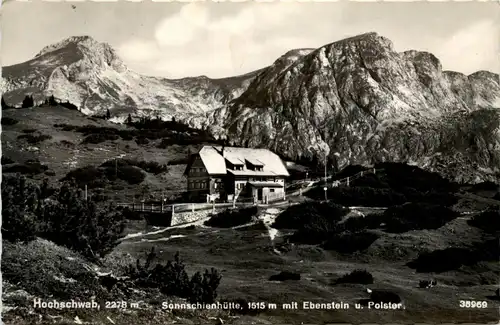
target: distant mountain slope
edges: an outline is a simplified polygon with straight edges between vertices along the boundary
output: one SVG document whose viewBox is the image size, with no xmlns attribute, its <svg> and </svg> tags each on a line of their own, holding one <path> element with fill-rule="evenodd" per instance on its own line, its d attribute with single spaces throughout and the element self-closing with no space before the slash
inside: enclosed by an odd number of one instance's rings
<svg viewBox="0 0 500 325">
<path fill-rule="evenodd" d="M 254 79 L 246 91 L 229 105 L 208 114 L 207 121 L 194 117 L 190 122 L 210 129 L 221 137 L 227 137 L 237 144 L 254 147 L 265 146 L 293 159 L 315 156 L 321 158 L 327 151 L 330 163 L 340 168 L 349 164 L 367 164 L 383 160 L 411 162 L 452 175 L 460 180 L 473 181 L 487 174 L 492 177 L 500 172 L 500 84 L 498 75 L 483 70 L 468 76 L 456 72 L 442 71 L 440 61 L 431 53 L 412 51 L 397 53 L 389 40 L 374 33 L 368 33 L 323 46 L 284 65 L 282 57 Z"/>
<path fill-rule="evenodd" d="M 290 159 L 314 159 L 323 162 L 326 152 L 329 167 L 341 168 L 349 164 L 369 164 L 381 161 L 404 161 L 437 171 L 461 181 L 472 182 L 487 179 L 500 181 L 500 80 L 497 74 L 481 71 L 468 75 L 442 70 L 440 61 L 431 53 L 415 51 L 396 52 L 390 40 L 374 33 L 367 33 L 326 45 L 317 49 L 298 49 L 287 52 L 270 66 L 242 76 L 220 79 L 210 79 L 204 76 L 173 80 L 142 76 L 128 69 L 109 45 L 97 42 L 89 37 L 74 37 L 45 48 L 34 59 L 24 63 L 4 68 L 2 82 L 7 102 L 19 103 L 27 92 L 39 98 L 52 94 L 63 100 L 69 100 L 79 106 L 86 115 L 110 108 L 117 121 L 123 121 L 130 111 L 136 115 L 158 114 L 165 118 L 176 117 L 195 127 L 206 129 L 216 137 L 227 138 L 235 145 L 269 148 Z"/>
<path fill-rule="evenodd" d="M 204 77 L 198 77 L 175 80 L 143 76 L 128 69 L 114 51 L 108 44 L 98 42 L 87 36 L 81 36 L 70 38 L 46 47 L 30 61 L 2 68 L 2 88 L 8 103 L 19 104 L 26 94 L 33 94 L 36 99 L 40 100 L 53 94 L 56 98 L 74 103 L 86 114 L 101 113 L 108 108 L 115 114 L 124 119 L 128 113 L 146 114 L 150 111 L 156 111 L 165 117 L 203 113 L 218 107 L 241 94 L 256 73 L 251 73 L 243 76 L 224 79 L 211 79 Z"/>
</svg>

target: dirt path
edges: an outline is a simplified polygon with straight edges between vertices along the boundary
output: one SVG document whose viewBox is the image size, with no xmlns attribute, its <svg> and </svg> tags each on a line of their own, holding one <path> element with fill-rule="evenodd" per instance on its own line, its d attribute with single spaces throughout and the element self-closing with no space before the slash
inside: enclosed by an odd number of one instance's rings
<svg viewBox="0 0 500 325">
<path fill-rule="evenodd" d="M 276 229 L 271 227 L 275 220 L 281 211 L 281 210 L 274 208 L 268 208 L 260 217 L 259 219 L 263 221 L 264 224 L 268 231 L 271 242 L 274 242 L 274 239 L 279 235 L 279 231 Z"/>
</svg>

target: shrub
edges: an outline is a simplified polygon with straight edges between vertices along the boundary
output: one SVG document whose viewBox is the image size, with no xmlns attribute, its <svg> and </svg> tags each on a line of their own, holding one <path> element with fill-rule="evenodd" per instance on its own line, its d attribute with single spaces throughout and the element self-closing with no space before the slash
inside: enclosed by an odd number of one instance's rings
<svg viewBox="0 0 500 325">
<path fill-rule="evenodd" d="M 15 163 L 15 161 L 10 158 L 6 156 L 2 155 L 1 158 L 1 163 L 2 165 Z"/>
<path fill-rule="evenodd" d="M 109 140 L 111 141 L 119 139 L 119 136 L 115 134 L 111 133 L 94 133 L 89 135 L 84 139 L 82 143 L 85 144 L 98 144 Z"/>
<path fill-rule="evenodd" d="M 6 117 L 2 117 L 1 120 L 1 125 L 14 125 L 18 123 L 19 121 L 13 118 Z"/>
<path fill-rule="evenodd" d="M 2 181 L 1 187 L 2 199 L 2 237 L 7 240 L 12 242 L 21 241 L 29 241 L 35 238 L 37 231 L 37 215 L 41 208 L 38 198 L 40 191 L 36 184 L 28 180 L 24 176 L 16 175 L 4 175 Z"/>
<path fill-rule="evenodd" d="M 490 209 L 481 213 L 481 214 L 474 216 L 472 219 L 468 220 L 468 225 L 479 228 L 487 232 L 494 233 L 500 231 L 500 209 Z"/>
<path fill-rule="evenodd" d="M 439 173 L 426 171 L 416 166 L 413 166 L 402 163 L 385 162 L 374 165 L 376 169 L 383 169 L 388 182 L 392 189 L 397 190 L 404 187 L 410 187 L 422 192 L 433 190 L 440 192 L 455 192 L 459 189 L 458 184 L 453 183 L 442 177 Z"/>
<path fill-rule="evenodd" d="M 120 213 L 114 212 L 114 208 L 110 206 L 104 207 L 99 207 L 92 201 L 84 199 L 82 191 L 70 184 L 66 183 L 54 195 L 55 203 L 47 203 L 44 207 L 41 217 L 43 221 L 43 227 L 42 236 L 58 244 L 62 245 L 79 252 L 88 258 L 95 259 L 102 257 L 114 248 L 124 229 L 124 219 Z"/>
<path fill-rule="evenodd" d="M 54 127 L 58 127 L 62 128 L 63 131 L 73 131 L 77 129 L 77 126 L 70 125 L 64 124 L 54 124 Z"/>
<path fill-rule="evenodd" d="M 353 187 L 341 186 L 339 187 L 328 188 L 327 193 L 328 197 L 338 203 L 347 206 L 372 206 L 376 207 L 383 206 L 383 207 L 401 204 L 405 203 L 407 200 L 405 196 L 400 193 L 396 192 L 391 189 L 364 187 Z M 318 187 L 307 192 L 305 195 L 315 199 L 321 199 L 324 197 L 324 193 L 323 189 Z"/>
<path fill-rule="evenodd" d="M 357 251 L 361 251 L 367 249 L 373 242 L 379 238 L 379 236 L 373 233 L 365 231 L 358 232 L 346 232 L 339 234 L 334 234 L 328 239 L 323 243 L 322 248 L 326 250 L 332 250 L 336 251 L 340 253 L 352 253 Z"/>
<path fill-rule="evenodd" d="M 57 106 L 58 104 L 58 103 L 53 95 L 52 95 L 47 99 L 46 100 L 47 104 L 50 106 Z"/>
<path fill-rule="evenodd" d="M 305 203 L 290 207 L 279 215 L 272 226 L 278 229 L 297 229 L 291 239 L 296 242 L 308 244 L 317 244 L 321 243 L 332 235 L 337 232 L 337 224 L 343 216 L 347 214 L 349 210 L 332 202 L 316 202 L 312 203 Z"/>
<path fill-rule="evenodd" d="M 41 188 L 30 182 L 20 175 L 4 176 L 2 184 L 2 212 L 3 220 L 2 229 L 4 238 L 11 241 L 22 240 L 31 240 L 37 235 L 77 251 L 88 257 L 96 259 L 105 255 L 114 247 L 124 228 L 123 220 L 119 214 L 114 212 L 112 207 L 98 207 L 93 201 L 85 201 L 80 190 L 67 183 L 57 190 L 49 189 L 47 180 L 43 183 Z"/>
<path fill-rule="evenodd" d="M 163 165 L 153 161 L 148 162 L 146 161 L 141 161 L 130 159 L 114 159 L 104 162 L 100 167 L 108 167 L 115 168 L 116 165 L 121 167 L 126 166 L 134 166 L 139 168 L 147 172 L 155 174 L 159 174 L 168 171 L 167 165 Z"/>
<path fill-rule="evenodd" d="M 11 106 L 7 104 L 4 98 L 4 96 L 2 96 L 1 101 L 1 108 L 2 110 L 7 109 L 13 108 Z"/>
<path fill-rule="evenodd" d="M 135 142 L 139 145 L 145 145 L 149 144 L 149 140 L 145 137 L 140 137 L 136 138 Z"/>
<path fill-rule="evenodd" d="M 63 146 L 68 147 L 70 148 L 75 146 L 76 145 L 72 142 L 67 140 L 61 140 L 59 143 Z"/>
<path fill-rule="evenodd" d="M 472 186 L 471 191 L 497 191 L 499 187 L 499 185 L 493 182 L 489 181 L 485 181 L 474 185 Z"/>
<path fill-rule="evenodd" d="M 354 232 L 363 230 L 368 229 L 376 229 L 381 227 L 381 225 L 384 221 L 383 215 L 377 214 L 372 214 L 362 217 L 351 217 L 342 222 L 336 225 L 339 231 L 349 231 Z"/>
<path fill-rule="evenodd" d="M 494 238 L 486 241 L 474 244 L 472 248 L 468 249 L 464 248 L 457 248 L 453 247 L 420 254 L 417 258 L 406 265 L 414 269 L 418 272 L 434 272 L 439 273 L 458 269 L 463 265 L 472 265 L 482 261 L 498 262 L 498 257 L 500 253 L 500 247 L 498 244 L 498 239 Z"/>
<path fill-rule="evenodd" d="M 205 303 L 213 303 L 217 297 L 217 293 L 216 290 L 220 283 L 221 277 L 218 273 L 216 269 L 212 268 L 210 271 L 206 270 L 205 271 L 202 276 L 200 272 L 196 272 L 192 277 L 190 283 L 190 294 L 187 300 L 192 303 L 202 302 Z"/>
<path fill-rule="evenodd" d="M 181 158 L 177 159 L 173 159 L 169 161 L 168 161 L 167 165 L 181 165 L 188 164 L 188 158 Z"/>
<path fill-rule="evenodd" d="M 458 203 L 459 200 L 460 199 L 451 192 L 441 192 L 434 190 L 430 190 L 419 196 L 414 198 L 410 198 L 410 201 L 417 203 L 425 203 L 439 205 L 447 207 L 450 207 Z"/>
<path fill-rule="evenodd" d="M 251 208 L 246 208 L 230 210 L 226 210 L 220 213 L 211 216 L 211 218 L 204 223 L 206 226 L 222 228 L 229 228 L 241 225 L 246 224 L 252 221 L 253 217 L 257 215 L 258 210 L 257 207 L 249 207 Z"/>
<path fill-rule="evenodd" d="M 328 202 L 318 202 L 304 203 L 297 205 L 291 206 L 279 215 L 278 216 L 273 224 L 273 227 L 279 229 L 299 229 L 307 227 L 308 223 L 316 221 L 312 219 L 318 216 L 323 219 L 335 225 L 344 216 L 349 212 L 349 209 L 330 201 Z"/>
<path fill-rule="evenodd" d="M 44 141 L 52 138 L 52 136 L 43 134 L 36 135 L 30 134 L 22 134 L 24 135 L 19 135 L 17 138 L 20 140 L 25 140 L 30 144 L 38 144 Z"/>
<path fill-rule="evenodd" d="M 135 132 L 134 132 L 130 130 L 116 130 L 117 135 L 121 137 L 123 140 L 128 141 L 133 140 L 134 138 Z"/>
<path fill-rule="evenodd" d="M 147 257 L 143 265 L 138 258 L 135 266 L 131 264 L 127 269 L 126 274 L 139 286 L 157 288 L 162 292 L 168 295 L 186 298 L 192 303 L 213 303 L 217 296 L 216 290 L 220 283 L 221 277 L 216 270 L 212 268 L 210 272 L 206 269 L 204 274 L 197 272 L 189 279 L 184 263 L 181 261 L 178 253 L 176 254 L 173 262 L 169 260 L 166 265 L 158 264 L 153 267 L 152 263 L 156 257 L 156 254 L 153 247 Z"/>
<path fill-rule="evenodd" d="M 498 258 L 500 255 L 500 246 L 498 243 L 498 237 L 497 237 L 484 241 L 485 242 L 475 244 L 473 248 L 474 254 L 477 261 L 489 261 L 498 262 Z"/>
<path fill-rule="evenodd" d="M 72 181 L 76 182 L 80 186 L 86 185 L 90 188 L 103 187 L 107 180 L 106 175 L 104 171 L 93 166 L 87 166 L 78 168 L 69 172 L 61 181 Z"/>
<path fill-rule="evenodd" d="M 367 171 L 370 169 L 369 168 L 359 165 L 349 165 L 347 166 L 335 175 L 335 179 L 341 179 L 346 177 L 350 177 L 355 175 L 363 171 Z"/>
<path fill-rule="evenodd" d="M 439 273 L 458 269 L 463 265 L 470 265 L 476 262 L 473 251 L 466 249 L 453 247 L 442 250 L 438 250 L 427 253 L 423 253 L 418 256 L 418 258 L 406 264 L 411 268 L 416 269 L 417 272 L 434 272 Z"/>
<path fill-rule="evenodd" d="M 134 185 L 139 184 L 144 181 L 145 177 L 145 175 L 142 171 L 142 170 L 136 167 L 132 166 L 123 166 L 119 168 L 118 169 L 118 178 L 125 181 L 129 184 Z M 108 172 L 114 172 L 112 168 L 108 168 Z"/>
<path fill-rule="evenodd" d="M 337 226 L 336 221 L 322 217 L 323 216 L 313 215 L 307 222 L 304 226 L 300 228 L 292 235 L 291 240 L 298 243 L 309 244 L 313 245 L 322 243 L 333 235 L 337 232 Z"/>
<path fill-rule="evenodd" d="M 287 271 L 283 271 L 278 274 L 272 275 L 269 279 L 269 281 L 281 281 L 294 280 L 296 281 L 301 279 L 301 277 L 299 273 L 291 272 Z"/>
<path fill-rule="evenodd" d="M 29 175 L 31 176 L 40 174 L 48 170 L 48 167 L 38 162 L 27 162 L 24 164 L 14 164 L 3 168 L 2 172 L 5 173 L 17 173 L 25 175 Z"/>
<path fill-rule="evenodd" d="M 389 184 L 384 180 L 382 179 L 381 175 L 370 173 L 367 174 L 354 180 L 350 183 L 351 186 L 356 187 L 361 187 L 382 188 L 386 188 L 384 189 L 390 188 Z"/>
<path fill-rule="evenodd" d="M 22 103 L 22 108 L 29 108 L 34 106 L 34 100 L 32 96 L 26 95 Z"/>
<path fill-rule="evenodd" d="M 149 173 L 158 174 L 163 173 L 168 171 L 167 165 L 163 165 L 158 163 L 159 162 L 152 161 L 148 162 L 144 161 L 138 161 L 140 162 L 135 162 L 137 167 L 138 167 Z"/>
<path fill-rule="evenodd" d="M 63 102 L 59 103 L 59 105 L 66 108 L 72 110 L 76 110 L 77 112 L 78 108 L 77 106 L 73 104 L 68 101 L 67 102 Z"/>
<path fill-rule="evenodd" d="M 409 203 L 401 206 L 391 207 L 384 212 L 383 219 L 386 225 L 385 231 L 396 233 L 400 233 L 412 230 L 431 229 L 437 229 L 460 216 L 461 215 L 457 212 L 445 207 L 437 205 Z"/>
<path fill-rule="evenodd" d="M 334 282 L 338 284 L 343 283 L 348 283 L 367 284 L 372 284 L 374 280 L 372 274 L 365 270 L 363 270 L 357 269 L 343 276 Z"/>
</svg>

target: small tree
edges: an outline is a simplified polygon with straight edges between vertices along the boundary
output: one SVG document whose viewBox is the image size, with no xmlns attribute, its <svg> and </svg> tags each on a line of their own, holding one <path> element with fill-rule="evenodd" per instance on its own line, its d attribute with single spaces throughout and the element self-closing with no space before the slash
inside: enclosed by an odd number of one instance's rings
<svg viewBox="0 0 500 325">
<path fill-rule="evenodd" d="M 54 196 L 56 203 L 44 206 L 42 218 L 45 222 L 45 228 L 42 234 L 45 238 L 79 252 L 91 259 L 96 260 L 108 253 L 113 249 L 124 228 L 124 220 L 122 214 L 113 211 L 112 207 L 99 207 L 93 202 L 89 200 L 86 201 L 81 190 L 71 183 L 65 183 Z"/>
<path fill-rule="evenodd" d="M 11 107 L 5 102 L 4 96 L 2 96 L 1 101 L 1 108 L 3 109 L 7 109 Z"/>
<path fill-rule="evenodd" d="M 22 108 L 26 108 L 33 107 L 34 105 L 34 100 L 32 96 L 26 95 L 22 103 Z"/>
<path fill-rule="evenodd" d="M 3 176 L 1 187 L 2 199 L 2 238 L 13 242 L 22 241 L 26 242 L 34 239 L 37 231 L 37 215 L 40 209 L 39 192 L 37 185 L 18 174 L 16 175 L 7 175 Z"/>
<path fill-rule="evenodd" d="M 128 125 L 132 124 L 132 118 L 130 113 L 129 112 L 126 122 L 126 124 L 130 124 Z"/>
<path fill-rule="evenodd" d="M 107 109 L 106 114 L 106 119 L 110 119 L 111 118 L 111 114 L 109 110 L 110 109 Z"/>
<path fill-rule="evenodd" d="M 58 104 L 53 95 L 50 96 L 48 101 L 50 106 L 57 106 Z"/>
</svg>

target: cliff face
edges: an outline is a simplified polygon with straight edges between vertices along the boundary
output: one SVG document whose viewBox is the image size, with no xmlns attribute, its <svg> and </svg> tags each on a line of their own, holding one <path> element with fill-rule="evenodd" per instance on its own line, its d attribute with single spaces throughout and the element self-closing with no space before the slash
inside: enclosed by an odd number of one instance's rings
<svg viewBox="0 0 500 325">
<path fill-rule="evenodd" d="M 20 103 L 26 94 L 34 94 L 39 100 L 54 93 L 56 98 L 74 103 L 86 114 L 100 113 L 109 107 L 116 122 L 123 121 L 129 113 L 136 115 L 158 115 L 164 118 L 175 117 L 195 127 L 206 129 L 217 137 L 226 137 L 235 145 L 269 148 L 291 159 L 328 158 L 330 167 L 341 168 L 349 164 L 369 164 L 380 161 L 404 161 L 435 170 L 461 181 L 473 182 L 487 179 L 498 180 L 500 173 L 500 82 L 498 74 L 482 71 L 469 75 L 443 70 L 438 59 L 432 53 L 413 51 L 397 53 L 389 40 L 372 32 L 333 43 L 317 49 L 299 49 L 289 51 L 268 67 L 242 76 L 220 79 L 196 77 L 173 80 L 142 76 L 128 69 L 109 45 L 97 42 L 89 37 L 74 37 L 43 49 L 34 59 L 24 63 L 3 68 L 2 86 L 8 103 Z"/>
<path fill-rule="evenodd" d="M 254 75 L 250 74 L 243 76 L 224 79 L 211 79 L 204 77 L 198 77 L 175 80 L 143 76 L 128 69 L 115 52 L 108 44 L 98 42 L 87 36 L 70 37 L 58 43 L 46 47 L 30 61 L 2 68 L 2 90 L 8 103 L 18 105 L 27 94 L 31 94 L 38 100 L 42 100 L 51 95 L 62 101 L 68 100 L 79 107 L 86 114 L 102 113 L 107 109 L 111 110 L 116 121 L 123 121 L 129 113 L 137 115 L 158 115 L 167 118 L 174 116 L 186 116 L 203 113 L 217 108 L 240 95 L 243 90 Z"/>
<path fill-rule="evenodd" d="M 498 75 L 483 71 L 467 76 L 456 72 L 442 71 L 440 61 L 430 53 L 413 51 L 397 53 L 389 40 L 374 33 L 369 33 L 327 45 L 291 60 L 278 59 L 275 64 L 259 74 L 244 93 L 230 104 L 209 114 L 206 126 L 221 137 L 227 137 L 237 144 L 251 146 L 265 146 L 293 159 L 315 155 L 321 157 L 327 154 L 332 164 L 339 168 L 351 164 L 369 164 L 379 161 L 407 161 L 452 175 L 459 180 L 470 181 L 497 177 L 500 172 L 500 135 L 499 130 L 500 84 Z"/>
</svg>

